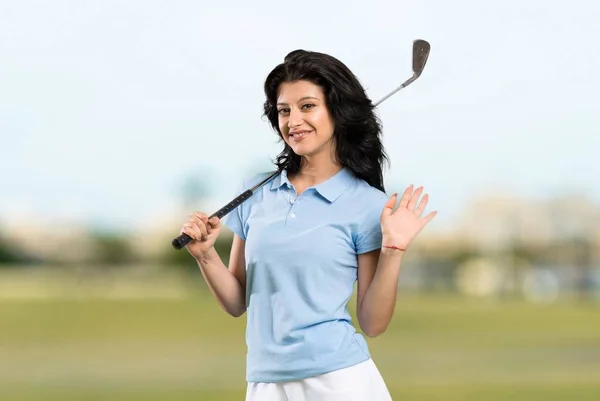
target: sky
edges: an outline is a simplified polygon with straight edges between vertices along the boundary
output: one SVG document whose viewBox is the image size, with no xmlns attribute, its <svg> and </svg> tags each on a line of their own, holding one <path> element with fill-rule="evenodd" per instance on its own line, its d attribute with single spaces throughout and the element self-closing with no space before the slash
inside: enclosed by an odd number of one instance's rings
<svg viewBox="0 0 600 401">
<path fill-rule="evenodd" d="M 451 224 L 477 195 L 492 190 L 516 196 L 545 197 L 559 195 L 588 196 L 600 203 L 600 164 L 595 157 L 600 149 L 600 53 L 596 42 L 600 35 L 600 3 L 592 1 L 512 0 L 502 2 L 452 1 L 338 1 L 311 3 L 233 0 L 228 2 L 168 1 L 0 1 L 0 221 L 35 217 L 123 228 L 133 227 L 173 211 L 184 216 L 192 212 L 181 207 L 181 187 L 190 176 L 205 182 L 216 205 L 229 202 L 243 177 L 258 171 L 270 170 L 281 144 L 261 114 L 264 78 L 290 51 L 300 48 L 328 53 L 342 60 L 357 75 L 375 102 L 411 76 L 411 41 L 423 38 L 431 43 L 431 55 L 421 78 L 377 107 L 384 129 L 384 144 L 392 162 L 385 175 L 388 193 L 401 192 L 408 184 L 423 185 L 431 197 L 429 210 L 438 210 L 439 224 Z"/>
</svg>

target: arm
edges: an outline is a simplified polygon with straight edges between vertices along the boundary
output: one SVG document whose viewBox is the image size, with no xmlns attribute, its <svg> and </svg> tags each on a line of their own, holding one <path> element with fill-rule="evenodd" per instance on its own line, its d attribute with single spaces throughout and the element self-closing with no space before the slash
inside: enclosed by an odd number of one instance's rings
<svg viewBox="0 0 600 401">
<path fill-rule="evenodd" d="M 367 336 L 375 337 L 385 332 L 390 322 L 394 312 L 397 297 L 399 273 L 404 252 L 390 249 L 381 249 L 358 255 L 357 316 L 360 327 Z"/>
<path fill-rule="evenodd" d="M 426 224 L 434 218 L 438 212 L 434 211 L 421 219 L 422 214 L 428 201 L 427 194 L 418 202 L 424 187 L 419 187 L 416 191 L 411 184 L 405 191 L 396 210 L 397 194 L 393 195 L 384 206 L 380 219 L 382 248 L 358 255 L 358 283 L 357 316 L 361 327 L 366 335 L 373 337 L 381 334 L 387 329 L 394 312 L 398 288 L 398 281 L 402 259 L 405 252 L 413 240 Z"/>
<path fill-rule="evenodd" d="M 246 310 L 245 294 L 246 282 L 245 256 L 245 242 L 236 234 L 234 234 L 230 255 L 229 267 L 227 268 L 216 251 L 213 247 L 204 252 L 196 259 L 207 284 L 220 305 L 226 312 L 235 317 L 242 316 Z"/>
</svg>

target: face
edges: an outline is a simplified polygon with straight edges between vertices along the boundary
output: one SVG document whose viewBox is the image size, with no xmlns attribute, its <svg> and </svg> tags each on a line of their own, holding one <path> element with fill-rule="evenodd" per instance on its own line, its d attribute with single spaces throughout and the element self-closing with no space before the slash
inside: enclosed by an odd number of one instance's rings
<svg viewBox="0 0 600 401">
<path fill-rule="evenodd" d="M 325 95 L 319 86 L 307 81 L 298 81 L 294 82 L 287 82 L 280 85 L 277 105 L 279 126 L 283 139 L 297 155 L 310 157 L 323 152 L 328 152 L 332 151 L 334 125 L 326 106 Z"/>
</svg>

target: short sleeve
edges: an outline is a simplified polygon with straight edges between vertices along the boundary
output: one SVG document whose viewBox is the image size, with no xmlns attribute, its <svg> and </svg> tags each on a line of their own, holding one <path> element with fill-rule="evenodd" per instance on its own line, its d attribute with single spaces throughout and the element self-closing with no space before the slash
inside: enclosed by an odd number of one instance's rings
<svg viewBox="0 0 600 401">
<path fill-rule="evenodd" d="M 383 208 L 387 201 L 387 197 L 383 192 L 376 200 L 371 202 L 367 208 L 355 237 L 355 245 L 357 254 L 363 254 L 381 248 L 382 240 L 382 235 L 380 219 Z"/>
</svg>

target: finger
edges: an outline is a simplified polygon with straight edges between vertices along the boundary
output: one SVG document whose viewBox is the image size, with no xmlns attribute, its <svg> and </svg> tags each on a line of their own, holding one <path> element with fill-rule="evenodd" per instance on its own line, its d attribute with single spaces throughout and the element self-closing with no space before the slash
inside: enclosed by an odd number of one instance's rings
<svg viewBox="0 0 600 401">
<path fill-rule="evenodd" d="M 437 214 L 437 211 L 432 211 L 422 219 L 423 225 L 425 225 L 431 221 Z"/>
<path fill-rule="evenodd" d="M 400 201 L 399 207 L 406 207 L 408 204 L 410 198 L 410 194 L 411 194 L 413 189 L 413 185 L 411 184 L 410 186 L 406 188 Z"/>
<path fill-rule="evenodd" d="M 412 195 L 408 203 L 407 208 L 410 210 L 414 210 L 418 200 L 423 190 L 423 187 L 421 186 L 416 189 L 416 190 Z"/>
<path fill-rule="evenodd" d="M 206 230 L 202 222 L 198 222 L 195 218 L 191 218 L 193 219 L 189 221 L 189 227 L 195 232 L 197 236 L 197 240 L 200 241 L 204 240 L 206 235 Z"/>
<path fill-rule="evenodd" d="M 208 234 L 208 230 L 206 226 L 203 222 L 200 223 L 195 226 L 197 226 L 199 230 L 201 235 L 201 239 L 204 240 Z"/>
<path fill-rule="evenodd" d="M 428 194 L 424 194 L 418 206 L 415 211 L 416 214 L 418 218 L 420 218 L 427 204 L 429 199 L 429 195 Z"/>
<path fill-rule="evenodd" d="M 211 217 L 213 218 L 206 218 L 206 224 L 208 235 L 211 235 L 212 232 L 219 229 L 220 227 L 220 219 L 216 216 Z"/>
<path fill-rule="evenodd" d="M 198 212 L 194 212 L 189 218 L 202 223 L 206 216 L 204 213 Z"/>
<path fill-rule="evenodd" d="M 216 229 L 220 228 L 221 224 L 221 222 L 218 216 L 211 217 L 208 221 L 209 226 L 213 229 Z"/>
<path fill-rule="evenodd" d="M 200 224 L 193 222 L 191 224 L 192 229 L 197 233 L 198 239 L 199 241 L 203 241 L 205 238 L 207 234 L 206 233 L 206 229 L 201 222 Z"/>
<path fill-rule="evenodd" d="M 205 215 L 202 215 L 200 218 L 201 221 L 206 229 L 207 235 L 210 235 L 213 229 L 212 224 L 211 226 L 209 218 Z"/>
<path fill-rule="evenodd" d="M 192 217 L 192 221 L 196 224 L 199 229 L 202 236 L 203 236 L 202 239 L 208 235 L 208 230 L 205 222 L 204 221 L 206 218 L 206 216 L 200 213 L 195 213 Z"/>
<path fill-rule="evenodd" d="M 182 227 L 181 232 L 186 234 L 195 241 L 199 241 L 200 240 L 199 235 L 199 233 L 194 230 L 191 226 L 186 224 Z"/>
<path fill-rule="evenodd" d="M 201 222 L 205 222 L 206 220 L 206 214 L 199 212 L 195 212 L 189 217 Z"/>
<path fill-rule="evenodd" d="M 208 217 L 204 213 L 200 213 L 200 219 L 203 224 L 204 229 L 206 230 L 205 235 L 206 235 L 210 234 L 211 230 Z"/>
<path fill-rule="evenodd" d="M 384 206 L 381 216 L 388 216 L 392 214 L 397 201 L 397 198 L 398 194 L 394 193 L 388 200 Z"/>
</svg>

